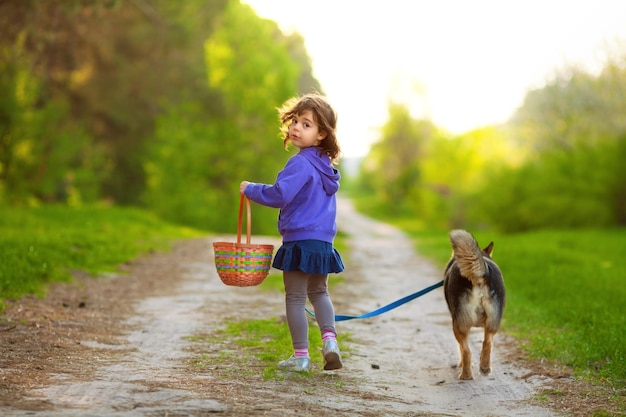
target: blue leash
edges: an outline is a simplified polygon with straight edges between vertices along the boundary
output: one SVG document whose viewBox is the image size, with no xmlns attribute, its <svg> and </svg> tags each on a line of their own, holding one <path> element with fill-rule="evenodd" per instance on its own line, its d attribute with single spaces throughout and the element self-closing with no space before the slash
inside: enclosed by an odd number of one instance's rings
<svg viewBox="0 0 626 417">
<path fill-rule="evenodd" d="M 359 319 L 368 318 L 376 316 L 393 309 L 397 307 L 415 299 L 439 287 L 443 286 L 444 282 L 443 280 L 439 282 L 430 286 L 419 291 L 404 297 L 387 305 L 370 312 L 358 316 L 342 315 L 335 315 L 335 322 L 350 320 L 355 319 Z M 305 308 L 306 312 L 310 314 L 313 318 L 316 315 L 307 308 Z"/>
</svg>

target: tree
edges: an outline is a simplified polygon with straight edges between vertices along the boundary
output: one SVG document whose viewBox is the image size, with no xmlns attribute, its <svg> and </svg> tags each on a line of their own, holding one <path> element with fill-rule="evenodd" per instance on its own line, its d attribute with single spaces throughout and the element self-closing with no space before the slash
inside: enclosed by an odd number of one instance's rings
<svg viewBox="0 0 626 417">
<path fill-rule="evenodd" d="M 367 189 L 374 191 L 377 199 L 382 203 L 389 206 L 391 210 L 409 208 L 419 213 L 423 211 L 421 190 L 424 183 L 423 179 L 422 166 L 424 159 L 425 146 L 437 132 L 435 126 L 428 121 L 412 119 L 410 113 L 405 105 L 390 103 L 389 110 L 389 119 L 382 129 L 381 134 L 381 140 L 373 145 L 369 154 L 363 162 L 360 183 Z"/>
<path fill-rule="evenodd" d="M 72 131 L 63 133 L 66 137 L 83 137 L 84 144 L 77 143 L 81 154 L 95 154 L 97 160 L 106 160 L 107 165 L 90 167 L 100 183 L 92 190 L 83 187 L 82 193 L 100 194 L 122 203 L 137 203 L 144 187 L 144 173 L 140 162 L 146 141 L 152 136 L 156 117 L 164 112 L 166 107 L 191 97 L 208 103 L 214 101 L 206 83 L 202 44 L 211 32 L 214 20 L 221 12 L 226 0 L 189 0 L 182 5 L 168 0 L 135 1 L 95 0 L 70 0 L 62 2 L 46 2 L 31 0 L 7 0 L 0 5 L 0 52 L 9 58 L 2 62 L 4 76 L 2 80 L 3 88 L 12 93 L 2 97 L 2 138 L 0 144 L 0 160 L 3 164 L 1 180 L 6 184 L 29 183 L 28 175 L 14 169 L 16 158 L 18 135 L 26 126 L 22 116 L 48 108 L 55 108 L 55 124 L 31 133 Z M 72 166 L 51 167 L 48 162 L 81 159 L 81 155 L 73 158 L 71 147 L 66 149 L 59 140 L 35 136 L 27 139 L 39 144 L 50 142 L 48 146 L 33 147 L 30 157 L 35 165 L 46 166 L 47 177 L 57 175 L 54 181 L 60 182 L 75 170 Z M 14 99 L 22 93 L 13 87 L 25 85 L 24 79 L 28 80 L 32 95 L 27 102 Z M 52 150 L 69 154 L 65 159 L 52 158 L 47 154 Z M 33 198 L 49 193 L 46 189 L 35 192 L 34 185 L 29 188 Z M 5 185 L 7 194 L 14 188 Z"/>
<path fill-rule="evenodd" d="M 202 103 L 188 101 L 184 107 L 174 108 L 158 119 L 155 141 L 150 144 L 144 163 L 148 177 L 148 186 L 144 196 L 146 203 L 167 218 L 199 226 L 211 224 L 216 231 L 232 232 L 236 221 L 240 183 L 243 179 L 258 182 L 272 182 L 290 154 L 282 150 L 282 140 L 279 136 L 277 107 L 301 90 L 298 82 L 309 68 L 306 55 L 292 56 L 293 51 L 304 51 L 304 45 L 295 43 L 299 38 L 282 34 L 275 22 L 258 18 L 251 8 L 236 1 L 229 1 L 212 36 L 204 44 L 207 88 L 219 94 L 221 108 L 216 112 L 207 111 Z M 276 211 L 256 206 L 255 212 L 254 232 L 275 233 Z"/>
<path fill-rule="evenodd" d="M 626 134 L 626 120 L 623 116 L 626 109 L 626 66 L 623 59 L 615 58 L 609 60 L 603 70 L 597 75 L 586 73 L 574 67 L 562 73 L 545 87 L 529 92 L 522 107 L 517 111 L 509 124 L 515 141 L 531 149 L 528 158 L 520 166 L 503 167 L 499 172 L 490 174 L 485 187 L 475 192 L 483 213 L 492 223 L 501 229 L 511 231 L 546 228 L 608 227 L 626 224 L 624 213 L 626 189 L 623 164 Z M 489 199 L 492 194 L 498 195 L 498 199 Z"/>
<path fill-rule="evenodd" d="M 511 118 L 510 124 L 513 129 L 515 140 L 540 154 L 543 150 L 563 149 L 570 150 L 582 143 L 595 145 L 606 140 L 615 140 L 626 131 L 626 98 L 626 64 L 618 58 L 611 58 L 599 75 L 595 76 L 574 66 L 564 69 L 542 88 L 528 92 L 522 105 Z"/>
</svg>

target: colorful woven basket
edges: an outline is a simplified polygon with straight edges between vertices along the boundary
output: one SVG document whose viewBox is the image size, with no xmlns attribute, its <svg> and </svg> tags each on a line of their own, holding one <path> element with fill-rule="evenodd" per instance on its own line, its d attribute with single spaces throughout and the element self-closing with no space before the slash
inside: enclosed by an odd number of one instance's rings
<svg viewBox="0 0 626 417">
<path fill-rule="evenodd" d="M 237 242 L 213 242 L 215 263 L 218 275 L 224 284 L 232 286 L 253 286 L 261 284 L 268 274 L 273 256 L 274 246 L 266 244 L 251 244 L 251 207 L 250 200 L 242 195 L 240 203 L 237 236 Z M 246 243 L 241 243 L 242 224 L 244 200 L 246 201 L 247 213 L 247 232 Z"/>
</svg>

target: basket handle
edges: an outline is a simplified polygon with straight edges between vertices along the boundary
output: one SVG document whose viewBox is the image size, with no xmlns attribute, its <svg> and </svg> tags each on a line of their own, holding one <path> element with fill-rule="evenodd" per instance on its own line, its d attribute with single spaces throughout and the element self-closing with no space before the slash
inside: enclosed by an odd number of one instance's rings
<svg viewBox="0 0 626 417">
<path fill-rule="evenodd" d="M 247 207 L 247 218 L 246 225 L 247 227 L 246 244 L 250 244 L 251 240 L 251 206 L 250 199 L 246 197 L 246 196 L 242 194 L 240 200 L 240 204 L 238 220 L 237 239 L 237 244 L 241 243 L 242 225 L 243 213 L 244 199 Z"/>
</svg>

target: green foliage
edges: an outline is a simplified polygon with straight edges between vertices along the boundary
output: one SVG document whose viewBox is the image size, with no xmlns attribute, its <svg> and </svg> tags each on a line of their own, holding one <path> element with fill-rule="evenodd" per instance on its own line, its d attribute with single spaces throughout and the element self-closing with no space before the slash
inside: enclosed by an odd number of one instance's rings
<svg viewBox="0 0 626 417">
<path fill-rule="evenodd" d="M 18 48 L 8 48 L 1 52 L 7 59 L 1 61 L 0 91 L 4 100 L 0 100 L 0 119 L 2 126 L 0 133 L 0 203 L 18 204 L 31 203 L 39 201 L 62 201 L 72 205 L 79 204 L 83 201 L 93 201 L 97 196 L 97 181 L 103 178 L 104 165 L 93 145 L 81 126 L 65 118 L 68 108 L 67 103 L 62 99 L 51 100 L 39 104 L 43 84 L 28 72 L 31 62 L 19 54 Z"/>
<path fill-rule="evenodd" d="M 167 249 L 172 239 L 199 236 L 198 232 L 186 228 L 176 227 L 161 221 L 153 215 L 137 209 L 105 207 L 92 207 L 72 208 L 48 205 L 36 208 L 20 209 L 0 207 L 0 301 L 9 298 L 17 298 L 26 293 L 44 295 L 46 283 L 70 280 L 72 271 L 84 271 L 91 274 L 117 271 L 118 266 L 144 252 Z"/>
<path fill-rule="evenodd" d="M 571 149 L 583 144 L 594 146 L 613 139 L 626 132 L 626 122 L 623 116 L 626 111 L 626 64 L 617 57 L 609 59 L 601 73 L 597 77 L 572 66 L 564 69 L 542 88 L 531 91 L 526 96 L 523 104 L 513 116 L 510 123 L 515 130 L 513 134 L 516 142 L 539 153 L 547 150 L 562 149 Z"/>
<path fill-rule="evenodd" d="M 515 155 L 506 143 L 504 129 L 489 127 L 475 130 L 462 135 L 454 136 L 438 129 L 427 121 L 413 120 L 407 108 L 402 105 L 391 104 L 390 109 L 390 119 L 384 127 L 382 139 L 373 146 L 369 155 L 365 158 L 356 186 L 356 194 L 368 194 L 369 202 L 362 202 L 372 206 L 373 210 L 399 215 L 410 214 L 431 226 L 448 227 L 464 224 L 471 219 L 471 211 L 467 204 L 466 195 L 484 185 L 485 173 L 492 171 L 495 167 L 517 160 L 520 154 Z"/>
<path fill-rule="evenodd" d="M 250 7 L 241 4 L 237 1 L 229 1 L 226 9 L 215 32 L 205 43 L 205 54 L 208 72 L 209 85 L 223 93 L 225 105 L 233 109 L 239 116 L 238 120 L 244 129 L 258 128 L 261 121 L 277 123 L 277 115 L 271 111 L 298 90 L 298 75 L 300 71 L 299 64 L 293 61 L 286 45 L 286 39 L 275 22 L 258 18 Z M 276 135 L 276 127 L 271 131 Z"/>
<path fill-rule="evenodd" d="M 239 184 L 242 180 L 271 183 L 290 155 L 283 151 L 276 107 L 298 91 L 298 79 L 303 64 L 293 60 L 290 53 L 293 43 L 280 32 L 274 22 L 259 19 L 250 8 L 235 1 L 230 1 L 215 31 L 204 45 L 209 87 L 220 95 L 222 100 L 219 114 L 212 114 L 200 104 L 190 102 L 170 110 L 158 119 L 154 140 L 149 144 L 144 164 L 148 179 L 143 201 L 160 215 L 172 221 L 211 229 L 220 232 L 235 232 L 237 223 Z M 253 208 L 253 233 L 276 234 L 277 211 L 256 205 Z"/>
<path fill-rule="evenodd" d="M 149 4 L 103 0 L 78 0 L 55 2 L 9 0 L 0 5 L 0 158 L 0 204 L 29 205 L 51 202 L 77 205 L 103 200 L 124 204 L 143 205 L 174 222 L 233 233 L 236 227 L 238 184 L 242 180 L 271 183 L 289 155 L 281 149 L 276 108 L 295 93 L 319 90 L 303 40 L 298 34 L 284 35 L 274 22 L 257 17 L 251 8 L 235 0 L 189 0 L 182 4 L 168 0 L 153 0 Z M 275 231 L 277 211 L 260 207 L 255 209 L 255 233 Z"/>
<path fill-rule="evenodd" d="M 360 180 L 361 187 L 375 194 L 376 199 L 387 205 L 392 212 L 410 208 L 421 214 L 424 207 L 422 199 L 424 182 L 422 168 L 422 163 L 425 155 L 424 148 L 426 144 L 437 133 L 435 128 L 430 122 L 412 120 L 408 110 L 404 105 L 391 104 L 389 110 L 389 120 L 383 128 L 381 141 L 373 145 L 370 153 L 363 162 Z"/>
<path fill-rule="evenodd" d="M 626 204 L 626 184 L 623 180 L 626 174 L 623 161 L 626 156 L 626 137 L 618 141 L 606 141 L 594 146 L 590 146 L 582 144 L 569 151 L 561 150 L 546 151 L 537 160 L 529 160 L 518 168 L 503 167 L 501 171 L 492 173 L 491 178 L 469 198 L 470 206 L 480 208 L 472 212 L 474 221 L 488 223 L 502 231 L 513 231 L 552 228 L 608 227 L 626 222 L 624 211 Z"/>
<path fill-rule="evenodd" d="M 603 71 L 597 77 L 572 67 L 559 75 L 544 87 L 529 93 L 523 105 L 506 125 L 487 127 L 456 136 L 440 132 L 431 126 L 429 135 L 416 127 L 427 122 L 411 119 L 408 109 L 391 104 L 389 120 L 383 130 L 383 136 L 364 161 L 357 186 L 357 193 L 366 194 L 372 201 L 365 203 L 374 210 L 399 215 L 409 212 L 423 223 L 440 227 L 470 227 L 474 229 L 495 229 L 506 232 L 556 228 L 614 227 L 626 225 L 626 170 L 624 162 L 626 155 L 626 120 L 623 116 L 626 109 L 626 64 L 624 60 L 614 58 L 608 61 Z"/>
<path fill-rule="evenodd" d="M 8 117 L 0 115 L 0 160 L 3 166 L 0 180 L 8 201 L 64 201 L 62 192 L 55 191 L 71 178 L 73 190 L 86 200 L 105 197 L 124 203 L 137 203 L 144 184 L 144 176 L 140 161 L 144 144 L 151 136 L 155 117 L 164 105 L 178 103 L 189 95 L 208 101 L 208 88 L 200 88 L 206 77 L 201 45 L 211 31 L 212 22 L 223 6 L 224 0 L 189 0 L 183 7 L 168 0 L 155 0 L 139 8 L 135 3 L 106 0 L 80 0 L 53 2 L 11 0 L 1 4 L 0 20 L 1 88 L 0 111 L 11 110 Z M 21 167 L 18 162 L 25 149 L 29 149 L 27 166 Z"/>
<path fill-rule="evenodd" d="M 503 272 L 507 289 L 507 304 L 504 315 L 503 330 L 515 335 L 532 357 L 546 359 L 573 367 L 577 374 L 589 376 L 596 381 L 604 378 L 619 386 L 626 377 L 626 350 L 623 343 L 626 338 L 626 317 L 623 306 L 626 302 L 626 288 L 623 284 L 623 272 L 626 267 L 626 229 L 604 230 L 542 231 L 508 235 L 480 232 L 474 234 L 482 248 L 491 241 L 495 242 L 494 257 Z M 403 228 L 415 238 L 420 252 L 434 258 L 441 267 L 449 260 L 451 251 L 446 232 L 427 231 L 408 226 Z"/>
<path fill-rule="evenodd" d="M 626 224 L 626 184 L 623 180 L 626 173 L 623 162 L 626 155 L 626 123 L 623 116 L 626 105 L 624 90 L 626 83 L 626 65 L 615 60 L 610 60 L 600 75 L 594 76 L 572 68 L 541 89 L 530 92 L 510 123 L 508 132 L 517 145 L 526 149 L 527 158 L 516 164 L 494 164 L 494 169 L 484 172 L 482 184 L 467 192 L 464 198 L 472 211 L 468 218 L 469 224 L 487 224 L 507 232 L 549 228 L 609 227 Z"/>
<path fill-rule="evenodd" d="M 422 163 L 424 174 L 424 206 L 422 210 L 424 221 L 428 222 L 431 226 L 438 225 L 442 227 L 457 227 L 465 224 L 471 220 L 473 205 L 467 203 L 466 195 L 481 187 L 485 187 L 485 176 L 498 166 L 513 162 L 516 158 L 507 144 L 504 129 L 495 127 L 486 127 L 455 136 L 445 135 L 434 136 L 427 146 L 426 156 Z"/>
</svg>

